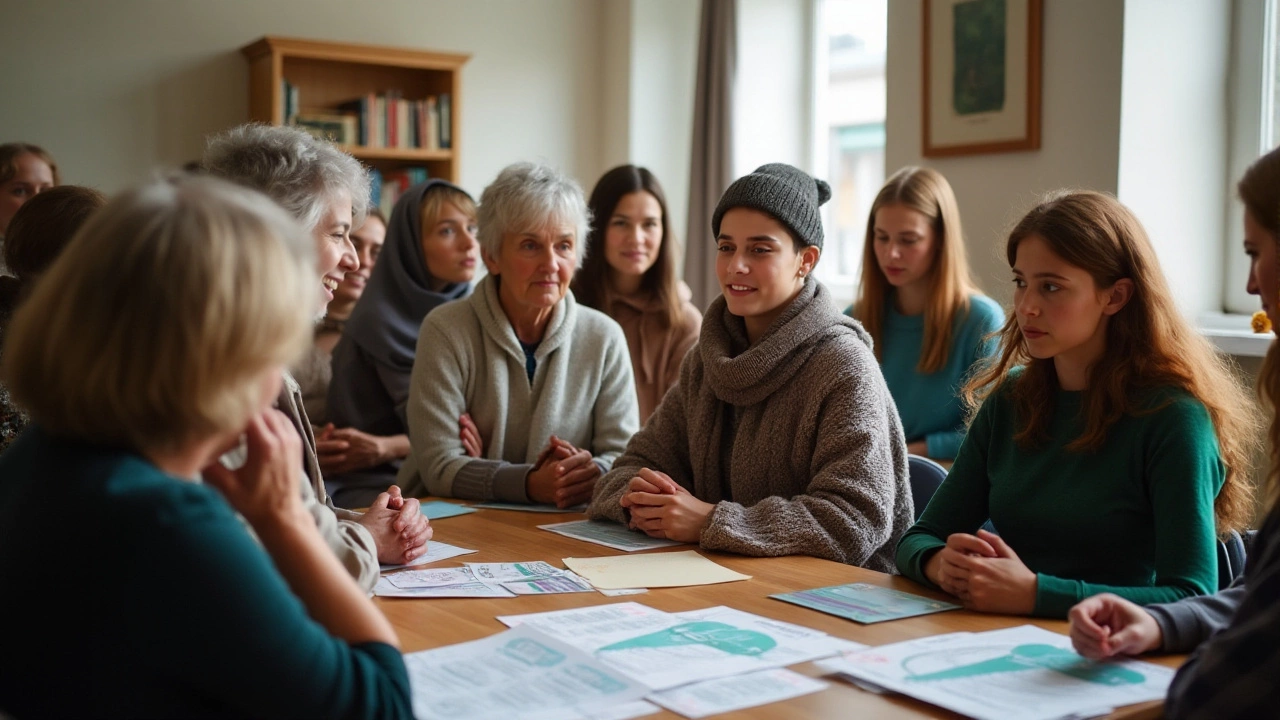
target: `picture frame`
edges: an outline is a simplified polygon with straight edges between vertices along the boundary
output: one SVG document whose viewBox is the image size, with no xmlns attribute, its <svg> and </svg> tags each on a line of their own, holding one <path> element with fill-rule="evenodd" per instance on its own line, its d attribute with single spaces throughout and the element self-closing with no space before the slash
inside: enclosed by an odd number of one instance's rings
<svg viewBox="0 0 1280 720">
<path fill-rule="evenodd" d="M 921 0 L 923 5 L 923 156 L 942 157 L 1034 150 L 1040 147 L 1043 0 Z"/>
</svg>

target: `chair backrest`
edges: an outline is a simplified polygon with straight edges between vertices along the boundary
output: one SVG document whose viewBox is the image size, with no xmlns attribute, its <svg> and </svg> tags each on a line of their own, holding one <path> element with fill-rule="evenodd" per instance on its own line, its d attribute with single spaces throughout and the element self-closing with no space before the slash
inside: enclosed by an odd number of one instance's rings
<svg viewBox="0 0 1280 720">
<path fill-rule="evenodd" d="M 1244 539 L 1236 530 L 1232 530 L 1218 540 L 1218 576 L 1219 590 L 1225 589 L 1238 577 L 1243 574 L 1247 553 Z"/>
<path fill-rule="evenodd" d="M 915 519 L 919 519 L 929 501 L 947 476 L 947 470 L 937 463 L 930 459 L 912 454 L 908 456 L 909 477 L 914 507 Z"/>
</svg>

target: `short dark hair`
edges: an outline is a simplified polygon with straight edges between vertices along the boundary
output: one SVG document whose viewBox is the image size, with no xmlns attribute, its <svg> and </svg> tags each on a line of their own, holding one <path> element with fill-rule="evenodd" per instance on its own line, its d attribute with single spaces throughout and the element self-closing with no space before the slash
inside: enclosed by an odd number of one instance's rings
<svg viewBox="0 0 1280 720">
<path fill-rule="evenodd" d="M 6 232 L 4 246 L 4 261 L 14 275 L 25 284 L 48 268 L 61 253 L 88 217 L 106 204 L 107 199 L 101 192 L 84 186 L 64 185 L 37 194 L 23 204 L 11 219 Z"/>
</svg>

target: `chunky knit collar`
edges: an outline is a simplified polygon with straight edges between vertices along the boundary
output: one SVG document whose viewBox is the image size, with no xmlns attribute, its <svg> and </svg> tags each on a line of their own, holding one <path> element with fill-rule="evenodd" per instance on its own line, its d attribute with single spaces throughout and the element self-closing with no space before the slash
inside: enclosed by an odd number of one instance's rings
<svg viewBox="0 0 1280 720">
<path fill-rule="evenodd" d="M 772 324 L 754 346 L 749 344 L 743 319 L 729 312 L 723 295 L 713 301 L 704 318 L 698 346 L 705 370 L 706 381 L 718 399 L 734 405 L 745 406 L 761 402 L 789 381 L 824 343 L 847 335 L 871 347 L 871 340 L 860 324 L 841 313 L 831 298 L 829 291 L 810 275 L 796 298 Z"/>
<path fill-rule="evenodd" d="M 499 277 L 487 274 L 476 286 L 470 300 L 486 334 L 509 354 L 523 364 L 525 360 L 525 355 L 511 322 L 506 315 L 499 298 Z M 572 336 L 577 315 L 576 303 L 572 292 L 567 290 L 564 297 L 553 310 L 534 354 L 536 359 L 540 361 Z"/>
</svg>

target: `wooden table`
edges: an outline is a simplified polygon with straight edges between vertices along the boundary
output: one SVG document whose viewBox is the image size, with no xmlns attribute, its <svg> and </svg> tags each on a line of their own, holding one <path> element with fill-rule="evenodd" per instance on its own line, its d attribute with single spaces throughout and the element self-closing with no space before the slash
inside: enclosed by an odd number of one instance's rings
<svg viewBox="0 0 1280 720">
<path fill-rule="evenodd" d="M 715 585 L 651 590 L 646 594 L 609 598 L 594 592 L 508 598 L 411 599 L 379 598 L 375 600 L 397 631 L 405 653 L 487 637 L 506 629 L 494 616 L 540 612 L 619 602 L 636 601 L 670 613 L 721 605 L 823 631 L 831 635 L 873 646 L 956 631 L 984 631 L 1029 624 L 1066 634 L 1066 622 L 953 611 L 869 625 L 865 625 L 769 598 L 772 594 L 861 581 L 941 599 L 947 598 L 906 579 L 811 557 L 753 558 L 708 551 L 699 551 L 717 563 L 754 577 L 747 581 Z M 425 567 L 454 567 L 463 562 L 511 562 L 543 560 L 562 568 L 562 558 L 618 555 L 622 552 L 538 529 L 536 525 L 582 519 L 582 514 L 549 514 L 479 509 L 476 513 L 433 521 L 435 540 L 479 551 Z M 741 718 L 955 718 L 961 716 L 906 697 L 875 695 L 833 678 L 829 689 L 787 701 L 718 716 Z M 1160 702 L 1130 706 L 1112 717 L 1137 718 L 1160 716 Z M 1183 656 L 1152 657 L 1151 661 L 1176 668 Z M 823 673 L 809 662 L 791 668 L 812 677 Z M 665 711 L 648 717 L 679 718 L 675 713 Z"/>
</svg>

